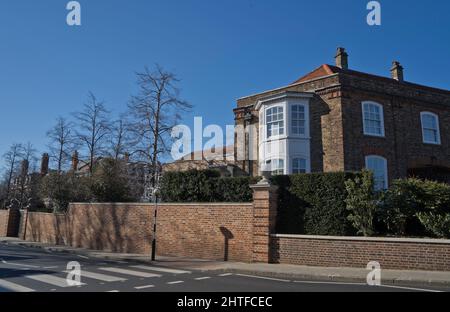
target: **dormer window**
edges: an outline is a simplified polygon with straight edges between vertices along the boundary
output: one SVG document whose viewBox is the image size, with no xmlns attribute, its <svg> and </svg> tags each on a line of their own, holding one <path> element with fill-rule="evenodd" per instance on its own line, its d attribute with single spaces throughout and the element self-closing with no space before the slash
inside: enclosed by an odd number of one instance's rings
<svg viewBox="0 0 450 312">
<path fill-rule="evenodd" d="M 283 106 L 276 106 L 266 110 L 266 118 L 267 138 L 269 138 L 284 135 L 284 110 Z"/>
</svg>

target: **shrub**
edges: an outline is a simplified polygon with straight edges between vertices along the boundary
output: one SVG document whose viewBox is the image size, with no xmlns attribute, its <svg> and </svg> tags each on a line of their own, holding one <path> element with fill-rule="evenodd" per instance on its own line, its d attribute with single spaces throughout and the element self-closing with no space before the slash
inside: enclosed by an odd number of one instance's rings
<svg viewBox="0 0 450 312">
<path fill-rule="evenodd" d="M 360 176 L 356 176 L 354 180 L 350 179 L 345 182 L 346 190 L 348 194 L 345 200 L 347 210 L 350 212 L 348 219 L 359 233 L 365 236 L 372 236 L 374 233 L 374 217 L 377 209 L 376 198 L 374 191 L 374 181 L 372 172 L 364 170 Z"/>
<path fill-rule="evenodd" d="M 326 173 L 300 174 L 288 176 L 277 176 L 272 178 L 273 183 L 279 186 L 279 190 L 277 232 L 281 233 L 290 234 L 327 235 L 335 235 L 340 236 L 353 234 L 355 232 L 348 218 L 349 213 L 346 209 L 345 200 L 347 193 L 345 187 L 345 181 L 349 179 L 353 179 L 358 175 L 354 173 L 337 172 L 339 173 Z"/>
<path fill-rule="evenodd" d="M 164 174 L 161 180 L 161 197 L 164 202 L 252 202 L 252 191 L 249 186 L 256 183 L 259 180 L 255 178 L 245 177 L 221 178 L 219 172 L 215 170 L 192 170 L 184 172 L 168 172 Z"/>
</svg>

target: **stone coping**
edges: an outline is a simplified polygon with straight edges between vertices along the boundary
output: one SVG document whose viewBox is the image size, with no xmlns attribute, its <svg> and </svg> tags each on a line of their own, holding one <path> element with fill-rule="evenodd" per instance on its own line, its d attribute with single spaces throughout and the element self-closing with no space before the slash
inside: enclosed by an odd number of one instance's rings
<svg viewBox="0 0 450 312">
<path fill-rule="evenodd" d="M 250 203 L 158 203 L 158 206 L 239 206 L 253 206 L 253 202 L 248 202 Z M 93 205 L 93 206 L 97 205 L 101 206 L 105 205 L 122 206 L 120 205 L 129 206 L 155 206 L 155 203 L 70 203 L 70 205 Z"/>
<path fill-rule="evenodd" d="M 402 243 L 416 243 L 439 244 L 450 244 L 450 239 L 440 239 L 418 238 L 404 238 L 382 237 L 357 237 L 341 236 L 343 237 L 335 236 L 325 236 L 303 235 L 277 234 L 271 234 L 271 237 L 279 238 L 296 239 L 322 240 L 339 241 L 352 241 L 375 242 L 379 242 Z"/>
</svg>

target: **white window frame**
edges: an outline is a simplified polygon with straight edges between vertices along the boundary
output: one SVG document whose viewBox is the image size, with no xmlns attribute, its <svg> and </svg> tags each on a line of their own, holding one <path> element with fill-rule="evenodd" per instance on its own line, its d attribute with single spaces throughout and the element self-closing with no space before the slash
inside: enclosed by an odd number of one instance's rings
<svg viewBox="0 0 450 312">
<path fill-rule="evenodd" d="M 307 105 L 298 103 L 294 103 L 290 105 L 290 126 L 289 124 L 290 135 L 296 137 L 306 137 L 309 135 L 308 132 L 309 118 L 308 113 L 308 109 Z M 293 112 L 294 112 L 293 108 L 297 106 L 302 108 L 304 117 L 303 120 L 299 119 L 295 119 L 300 122 L 302 121 L 303 123 L 303 133 L 294 133 L 293 128 L 294 130 L 293 122 L 294 124 Z M 296 127 L 300 128 L 299 126 Z"/>
<path fill-rule="evenodd" d="M 441 145 L 441 139 L 440 128 L 439 117 L 437 114 L 427 111 L 425 111 L 420 113 L 421 124 L 422 132 L 422 137 L 423 143 L 428 144 Z M 431 129 L 427 128 L 427 130 L 431 130 L 436 131 L 437 137 L 437 141 L 428 141 L 426 138 L 425 134 L 424 119 L 423 121 L 424 116 L 428 116 L 426 115 L 434 117 L 436 121 L 436 129 Z"/>
<path fill-rule="evenodd" d="M 384 112 L 384 106 L 376 102 L 370 101 L 363 101 L 361 104 L 362 113 L 363 127 L 363 131 L 364 135 L 370 136 L 381 137 L 385 137 L 385 133 Z M 365 105 L 373 105 L 377 106 L 380 110 L 380 116 L 381 130 L 381 134 L 379 133 L 371 133 L 367 131 L 366 126 L 365 109 Z"/>
<path fill-rule="evenodd" d="M 286 162 L 284 158 L 274 158 L 266 160 L 266 164 L 270 164 L 270 170 L 273 176 L 274 175 L 285 175 L 286 173 Z M 280 161 L 282 162 L 282 167 L 280 167 L 278 166 L 275 170 L 272 166 L 274 161 L 277 161 L 279 165 Z M 275 173 L 273 172 L 278 171 L 281 170 L 283 171 L 282 174 Z"/>
<path fill-rule="evenodd" d="M 286 130 L 287 132 L 286 125 L 286 105 L 279 104 L 281 105 L 275 105 L 266 107 L 264 111 L 264 126 L 265 136 L 267 140 L 268 140 L 281 137 L 286 135 Z M 273 135 L 273 130 L 272 128 L 272 133 L 269 137 L 269 128 L 267 120 L 268 111 L 275 108 L 279 109 L 280 107 L 283 111 L 282 113 L 283 117 L 282 121 L 283 125 L 283 132 L 282 134 L 278 133 L 278 135 Z M 273 121 L 270 122 L 273 123 Z"/>
<path fill-rule="evenodd" d="M 305 168 L 304 166 L 305 172 L 303 173 L 309 173 L 308 159 L 305 157 L 298 156 L 294 156 L 291 161 L 292 174 L 300 174 L 304 172 L 297 172 L 297 173 L 293 170 L 295 170 L 294 166 L 294 162 L 297 160 L 303 160 L 305 163 Z"/>
<path fill-rule="evenodd" d="M 367 170 L 371 170 L 368 167 L 369 159 L 373 158 L 378 160 L 382 160 L 384 164 L 383 166 L 384 172 L 384 176 L 385 182 L 383 188 L 381 189 L 376 188 L 376 184 L 375 186 L 375 190 L 379 190 L 388 189 L 389 185 L 389 180 L 388 166 L 388 162 L 386 158 L 378 155 L 367 155 L 365 158 L 365 167 Z"/>
</svg>

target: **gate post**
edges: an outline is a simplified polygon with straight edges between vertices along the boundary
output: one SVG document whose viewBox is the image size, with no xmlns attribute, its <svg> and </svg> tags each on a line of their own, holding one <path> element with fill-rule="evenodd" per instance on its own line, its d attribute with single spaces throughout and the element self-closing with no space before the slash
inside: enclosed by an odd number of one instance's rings
<svg viewBox="0 0 450 312">
<path fill-rule="evenodd" d="M 272 185 L 267 181 L 263 181 L 255 185 L 250 186 L 253 191 L 253 248 L 252 252 L 253 256 L 253 262 L 266 263 L 271 263 L 271 257 L 270 252 L 271 246 L 271 239 L 270 235 L 275 233 L 277 213 L 277 200 L 278 196 L 277 191 L 278 187 Z"/>
</svg>

